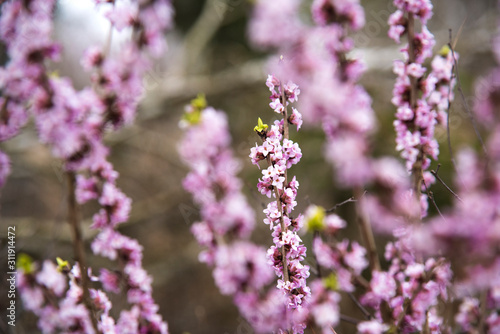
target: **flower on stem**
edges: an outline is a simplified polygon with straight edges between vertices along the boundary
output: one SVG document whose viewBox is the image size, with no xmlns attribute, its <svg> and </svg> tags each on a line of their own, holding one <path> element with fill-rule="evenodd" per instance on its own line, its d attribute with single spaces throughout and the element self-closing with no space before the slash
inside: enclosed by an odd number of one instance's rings
<svg viewBox="0 0 500 334">
<path fill-rule="evenodd" d="M 281 114 L 283 119 L 275 121 L 268 131 L 261 136 L 263 141 L 262 145 L 252 148 L 250 157 L 255 165 L 260 161 L 266 159 L 268 163 L 268 167 L 262 171 L 263 176 L 257 186 L 260 192 L 275 200 L 269 203 L 264 211 L 266 215 L 264 222 L 271 227 L 274 245 L 268 250 L 269 264 L 273 267 L 278 278 L 277 288 L 288 298 L 287 307 L 290 311 L 300 310 L 310 295 L 310 290 L 305 281 L 309 275 L 309 267 L 301 264 L 306 254 L 306 249 L 297 233 L 302 223 L 292 219 L 290 215 L 297 204 L 296 199 L 298 184 L 295 177 L 287 183 L 288 178 L 287 171 L 291 166 L 299 162 L 302 155 L 299 145 L 288 138 L 288 122 L 295 124 L 300 128 L 301 116 L 297 110 L 293 109 L 293 118 L 288 120 L 288 104 L 297 101 L 297 97 L 300 91 L 297 85 L 290 81 L 284 85 L 273 75 L 269 75 L 266 83 L 271 93 L 271 101 L 270 107 Z M 292 324 L 292 329 L 297 325 L 299 329 L 304 326 L 301 321 Z"/>
</svg>

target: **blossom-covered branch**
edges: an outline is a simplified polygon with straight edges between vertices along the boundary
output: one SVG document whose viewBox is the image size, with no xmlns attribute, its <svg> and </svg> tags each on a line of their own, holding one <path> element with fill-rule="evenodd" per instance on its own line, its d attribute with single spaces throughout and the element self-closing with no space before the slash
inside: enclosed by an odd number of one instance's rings
<svg viewBox="0 0 500 334">
<path fill-rule="evenodd" d="M 289 180 L 287 171 L 293 165 L 299 162 L 302 154 L 298 144 L 289 139 L 289 124 L 296 125 L 298 131 L 302 123 L 302 116 L 294 107 L 289 115 L 288 108 L 289 104 L 297 101 L 300 91 L 297 85 L 292 82 L 284 84 L 273 75 L 269 75 L 266 84 L 271 92 L 271 100 L 270 107 L 282 117 L 270 127 L 262 123 L 259 117 L 259 125 L 254 129 L 263 140 L 263 144 L 252 148 L 250 156 L 253 163 L 259 166 L 259 161 L 266 160 L 268 167 L 262 171 L 263 177 L 259 179 L 258 188 L 260 192 L 270 198 L 275 197 L 275 201 L 269 203 L 264 211 L 266 217 L 264 221 L 273 231 L 272 235 L 275 245 L 270 248 L 268 252 L 269 260 L 279 278 L 277 288 L 283 291 L 289 300 L 288 307 L 292 310 L 300 309 L 304 299 L 307 300 L 310 295 L 310 290 L 307 286 L 306 280 L 309 275 L 309 267 L 302 264 L 306 254 L 306 249 L 297 233 L 302 225 L 302 216 L 292 217 L 292 212 L 297 204 L 296 199 L 299 184 L 295 177 Z M 300 325 L 296 323 L 294 330 L 300 330 Z"/>
<path fill-rule="evenodd" d="M 69 79 L 49 76 L 45 67 L 45 59 L 55 60 L 59 49 L 50 39 L 54 2 L 34 0 L 30 2 L 12 1 L 2 6 L 2 38 L 6 43 L 11 60 L 7 65 L 3 78 L 4 101 L 13 101 L 12 109 L 8 102 L 4 102 L 2 140 L 8 139 L 17 132 L 29 113 L 34 117 L 40 141 L 50 146 L 55 157 L 62 160 L 65 171 L 72 175 L 76 173 L 76 187 L 73 194 L 80 205 L 96 198 L 102 208 L 94 215 L 92 228 L 101 229 L 100 233 L 92 245 L 94 253 L 119 261 L 120 268 L 118 276 L 104 269 L 101 274 L 101 284 L 116 291 L 120 285 L 109 286 L 109 282 L 122 282 L 132 308 L 131 312 L 123 311 L 116 327 L 117 332 L 126 327 L 136 331 L 167 332 L 167 325 L 157 313 L 158 309 L 151 296 L 151 280 L 142 267 L 142 248 L 137 242 L 114 231 L 115 226 L 128 220 L 131 202 L 116 185 L 118 174 L 107 160 L 109 151 L 103 141 L 105 133 L 110 127 L 115 129 L 133 120 L 139 99 L 143 93 L 141 79 L 148 66 L 150 54 L 158 56 L 163 50 L 163 31 L 170 26 L 172 9 L 169 1 L 163 0 L 144 2 L 118 2 L 109 6 L 106 14 L 116 29 L 131 27 L 134 35 L 118 58 L 107 58 L 105 54 L 91 49 L 82 61 L 86 68 L 96 67 L 96 71 L 93 75 L 94 85 L 77 92 Z M 115 327 L 113 319 L 104 314 L 99 319 L 99 331 Z M 82 274 L 83 297 L 87 296 L 87 268 L 78 268 Z M 92 306 L 88 306 L 89 316 L 93 317 Z M 77 257 L 84 263 L 81 251 Z M 6 168 L 2 168 L 1 176 L 5 175 Z M 77 244 L 82 240 L 73 240 Z"/>
<path fill-rule="evenodd" d="M 432 50 L 435 44 L 434 36 L 430 33 L 427 27 L 427 22 L 432 16 L 432 3 L 428 0 L 411 1 L 401 0 L 395 0 L 394 4 L 397 9 L 389 18 L 389 36 L 399 44 L 402 36 L 407 35 L 408 43 L 401 51 L 404 56 L 404 61 L 396 60 L 394 64 L 394 71 L 398 76 L 393 91 L 392 103 L 397 107 L 395 126 L 397 149 L 406 162 L 406 167 L 412 174 L 415 197 L 420 200 L 422 208 L 421 216 L 425 216 L 427 212 L 427 196 L 421 194 L 435 181 L 433 177 L 427 170 L 430 165 L 430 158 L 437 160 L 439 152 L 439 146 L 435 136 L 435 125 L 440 124 L 446 126 L 448 105 L 453 98 L 453 89 L 455 82 L 453 75 L 453 59 L 451 51 L 446 46 L 432 62 L 432 71 L 425 77 L 427 69 L 423 65 L 426 59 L 432 57 Z M 416 32 L 416 21 L 420 21 L 421 28 L 420 32 Z"/>
<path fill-rule="evenodd" d="M 233 157 L 230 147 L 230 136 L 226 117 L 224 113 L 206 105 L 205 97 L 201 95 L 186 107 L 186 113 L 179 125 L 187 131 L 178 148 L 179 154 L 190 170 L 183 182 L 184 188 L 191 193 L 195 202 L 201 209 L 201 220 L 192 225 L 191 230 L 198 242 L 204 249 L 199 256 L 200 261 L 212 267 L 215 282 L 222 294 L 232 296 L 241 313 L 259 333 L 271 332 L 288 326 L 285 303 L 285 298 L 274 288 L 269 289 L 267 293 L 262 292 L 272 279 L 272 269 L 267 263 L 265 250 L 248 240 L 255 226 L 255 214 L 242 192 L 242 183 L 237 176 L 241 164 Z"/>
</svg>

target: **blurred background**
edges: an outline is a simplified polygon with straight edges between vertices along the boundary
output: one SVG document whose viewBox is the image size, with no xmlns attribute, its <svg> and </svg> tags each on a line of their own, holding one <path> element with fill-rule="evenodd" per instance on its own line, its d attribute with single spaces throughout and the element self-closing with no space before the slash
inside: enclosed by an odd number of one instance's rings
<svg viewBox="0 0 500 334">
<path fill-rule="evenodd" d="M 120 232 L 137 239 L 144 247 L 144 267 L 154 279 L 154 296 L 172 333 L 252 333 L 251 327 L 240 317 L 230 298 L 222 296 L 214 285 L 211 270 L 196 260 L 200 249 L 189 231 L 190 225 L 198 219 L 198 210 L 182 187 L 181 181 L 187 172 L 175 149 L 182 134 L 178 125 L 184 106 L 200 92 L 204 92 L 210 105 L 227 112 L 233 138 L 233 147 L 244 167 L 241 174 L 249 200 L 257 212 L 258 222 L 263 220 L 262 207 L 268 200 L 255 190 L 260 171 L 248 161 L 249 148 L 258 140 L 252 129 L 260 115 L 270 119 L 265 68 L 267 55 L 248 44 L 246 25 L 252 10 L 251 0 L 174 0 L 175 13 L 175 28 L 166 36 L 170 49 L 144 77 L 145 95 L 135 124 L 107 137 L 107 143 L 111 148 L 110 159 L 120 174 L 118 185 L 134 201 L 129 221 L 119 227 Z M 38 260 L 72 257 L 71 237 L 66 221 L 66 186 L 59 161 L 53 159 L 48 148 L 38 143 L 35 129 L 31 122 L 18 136 L 0 146 L 12 159 L 12 173 L 0 194 L 0 269 L 7 263 L 6 236 L 7 226 L 16 226 L 16 254 L 23 252 Z M 441 0 L 434 3 L 435 13 L 428 26 L 437 38 L 436 52 L 449 41 L 449 28 L 457 36 L 456 49 L 460 54 L 459 72 L 465 99 L 470 104 L 475 103 L 473 84 L 496 65 L 490 48 L 498 26 L 496 1 Z M 392 123 L 395 110 L 390 102 L 395 76 L 392 72 L 392 60 L 401 58 L 397 45 L 387 37 L 387 17 L 394 11 L 390 0 L 365 0 L 366 27 L 353 36 L 357 47 L 354 56 L 364 59 L 369 68 L 361 81 L 373 99 L 373 106 L 379 121 L 379 131 L 372 139 L 376 154 L 396 155 Z M 64 47 L 64 61 L 52 66 L 60 75 L 71 77 L 77 87 L 86 85 L 89 77 L 81 70 L 79 59 L 84 49 L 93 44 L 104 42 L 109 26 L 96 12 L 92 0 L 63 0 L 58 3 L 54 36 Z M 291 169 L 300 182 L 298 213 L 312 203 L 330 207 L 350 197 L 350 193 L 338 188 L 334 182 L 331 168 L 322 157 L 323 134 L 321 130 L 307 127 L 292 138 L 300 144 L 304 155 L 301 163 Z M 478 141 L 465 111 L 463 101 L 457 93 L 450 117 L 451 141 L 455 151 L 467 144 L 478 148 Z M 92 256 L 89 245 L 96 233 L 87 228 L 96 207 L 91 204 L 83 207 L 84 234 L 89 262 L 96 269 L 113 264 L 100 257 Z M 441 143 L 440 174 L 447 184 L 453 184 L 445 130 L 437 131 Z M 37 333 L 34 316 L 19 309 L 14 333 Z M 450 195 L 438 184 L 432 188 L 442 211 L 451 203 Z M 272 242 L 268 227 L 261 223 L 252 238 L 267 246 Z M 347 233 L 358 239 L 354 223 L 349 221 L 354 209 L 352 205 L 344 205 L 339 212 L 350 223 Z M 120 41 L 124 36 L 115 32 L 113 36 L 113 52 L 119 52 Z M 353 333 L 355 328 L 349 324 L 342 324 L 338 333 Z M 1 276 L 0 296 L 6 296 L 5 277 Z M 0 318 L 0 333 L 6 330 L 5 317 Z M 114 306 L 124 305 L 124 301 L 114 298 Z M 354 314 L 347 310 L 353 306 L 346 303 L 343 313 Z M 310 1 L 304 1 L 304 12 L 306 16 Z M 4 298 L 0 297 L 0 309 L 5 310 Z M 382 246 L 386 239 L 377 236 L 377 242 Z M 307 245 L 310 241 L 305 235 L 304 239 Z"/>
</svg>

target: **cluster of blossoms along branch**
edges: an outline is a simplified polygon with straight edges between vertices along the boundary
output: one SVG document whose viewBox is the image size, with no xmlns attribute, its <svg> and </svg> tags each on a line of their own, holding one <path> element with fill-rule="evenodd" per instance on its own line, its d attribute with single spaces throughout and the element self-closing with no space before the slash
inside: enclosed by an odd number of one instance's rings
<svg viewBox="0 0 500 334">
<path fill-rule="evenodd" d="M 439 333 L 446 332 L 449 328 L 438 311 L 440 303 L 446 302 L 449 308 L 448 292 L 452 276 L 450 265 L 444 258 L 435 259 L 431 258 L 425 261 L 415 259 L 415 250 L 409 246 L 407 234 L 412 233 L 407 230 L 400 230 L 395 233 L 401 233 L 400 237 L 396 242 L 386 244 L 385 259 L 391 263 L 388 271 L 373 271 L 369 290 L 361 299 L 363 304 L 374 309 L 376 319 L 385 324 L 386 329 L 391 329 L 398 333 Z"/>
<path fill-rule="evenodd" d="M 302 264 L 306 254 L 306 249 L 297 233 L 302 228 L 302 216 L 292 217 L 292 211 L 297 206 L 296 198 L 299 184 L 294 176 L 290 181 L 287 172 L 290 167 L 300 161 L 302 154 L 298 144 L 289 139 L 289 125 L 296 125 L 298 131 L 302 123 L 302 116 L 294 107 L 290 114 L 288 104 L 297 101 L 300 91 L 297 85 L 290 81 L 284 85 L 274 75 L 269 75 L 266 84 L 271 92 L 271 100 L 270 107 L 283 118 L 275 121 L 271 128 L 263 123 L 259 117 L 259 123 L 255 130 L 264 142 L 251 149 L 250 157 L 253 163 L 260 167 L 259 162 L 265 159 L 268 167 L 262 170 L 263 175 L 258 184 L 258 190 L 267 197 L 276 199 L 269 203 L 264 211 L 266 217 L 264 221 L 273 230 L 272 234 L 274 244 L 268 251 L 269 260 L 279 278 L 277 287 L 288 297 L 287 307 L 292 311 L 301 309 L 303 303 L 310 297 L 310 290 L 305 281 L 309 276 L 309 267 Z M 295 324 L 294 331 L 300 331 L 301 324 Z"/>
<path fill-rule="evenodd" d="M 435 136 L 435 127 L 438 123 L 446 127 L 449 104 L 453 98 L 453 89 L 455 82 L 453 75 L 453 68 L 457 55 L 451 51 L 448 47 L 444 47 L 432 62 L 432 71 L 425 77 L 427 69 L 423 65 L 426 59 L 432 57 L 432 50 L 435 44 L 434 36 L 429 31 L 426 26 L 427 22 L 432 16 L 432 3 L 428 0 L 409 1 L 405 0 L 395 0 L 394 4 L 397 9 L 389 18 L 389 36 L 399 44 L 402 36 L 407 35 L 408 43 L 401 51 L 404 56 L 404 61 L 395 60 L 394 65 L 394 71 L 398 76 L 394 87 L 392 103 L 397 107 L 395 124 L 397 149 L 406 162 L 406 168 L 412 173 L 413 181 L 413 189 L 420 200 L 422 211 L 421 216 L 427 216 L 427 196 L 419 194 L 427 189 L 430 184 L 435 182 L 433 175 L 426 171 L 430 165 L 431 159 L 437 160 L 439 152 L 439 146 Z M 416 33 L 416 20 L 420 21 L 421 31 Z"/>
<path fill-rule="evenodd" d="M 207 106 L 203 96 L 199 96 L 186 109 L 186 113 L 180 125 L 187 130 L 179 146 L 179 154 L 190 170 L 183 182 L 184 188 L 192 195 L 194 200 L 201 208 L 201 221 L 192 224 L 191 230 L 199 244 L 204 248 L 199 257 L 200 261 L 212 266 L 215 283 L 223 294 L 233 296 L 234 301 L 240 312 L 259 333 L 266 333 L 276 331 L 280 328 L 287 328 L 289 321 L 286 312 L 285 298 L 277 289 L 272 288 L 265 292 L 265 287 L 272 281 L 273 273 L 267 262 L 265 249 L 247 240 L 255 227 L 255 214 L 242 192 L 242 184 L 236 175 L 240 169 L 240 164 L 233 156 L 230 146 L 231 139 L 225 114 Z"/>
<path fill-rule="evenodd" d="M 447 291 L 450 286 L 451 274 L 450 265 L 442 258 L 436 260 L 431 258 L 424 262 L 416 260 L 414 252 L 409 244 L 408 231 L 401 229 L 396 231 L 397 241 L 387 244 L 385 256 L 390 265 L 387 270 L 372 270 L 370 282 L 361 275 L 368 265 L 365 249 L 356 242 L 351 242 L 346 239 L 339 241 L 339 234 L 347 224 L 336 214 L 326 215 L 324 208 L 312 206 L 305 213 L 305 225 L 309 231 L 316 231 L 313 243 L 313 252 L 324 278 L 317 279 L 310 285 L 317 286 L 322 284 L 323 289 L 319 291 L 313 289 L 312 300 L 323 299 L 315 293 L 329 293 L 332 297 L 328 298 L 329 312 L 315 313 L 312 306 L 310 312 L 315 315 L 315 323 L 321 327 L 325 333 L 337 325 L 341 317 L 338 305 L 341 291 L 350 294 L 356 292 L 361 294 L 361 304 L 367 308 L 361 308 L 367 319 L 358 321 L 357 328 L 359 333 L 380 334 L 389 330 L 399 333 L 439 333 L 447 328 L 438 311 L 438 304 L 449 300 Z M 332 271 L 325 277 L 325 269 Z"/>
<path fill-rule="evenodd" d="M 301 21 L 299 12 L 301 0 L 293 1 L 257 1 L 250 27 L 250 37 L 257 46 L 267 48 L 272 47 L 278 49 L 278 54 L 283 56 L 284 60 L 276 67 L 273 60 L 270 65 L 278 77 L 296 82 L 301 88 L 303 92 L 300 105 L 305 121 L 311 124 L 322 124 L 326 136 L 325 155 L 335 168 L 336 179 L 339 184 L 350 187 L 361 187 L 371 179 L 372 171 L 367 137 L 375 128 L 375 119 L 371 104 L 371 99 L 364 89 L 356 82 L 364 71 L 364 65 L 358 59 L 348 59 L 347 54 L 354 48 L 354 43 L 347 35 L 347 29 L 358 30 L 364 26 L 364 12 L 358 1 L 350 1 L 314 0 L 311 9 L 314 26 L 309 26 Z"/>
<path fill-rule="evenodd" d="M 144 73 L 150 65 L 149 55 L 160 55 L 164 47 L 163 31 L 171 25 L 172 9 L 169 0 L 121 2 L 106 5 L 97 0 L 97 5 L 108 6 L 106 15 L 115 29 L 130 28 L 132 35 L 117 58 L 108 58 L 105 52 L 93 46 L 85 55 L 81 62 L 88 71 L 93 70 L 92 77 L 93 86 L 77 92 L 69 79 L 47 75 L 45 60 L 56 60 L 60 48 L 50 38 L 55 1 L 32 0 L 28 1 L 10 1 L 2 6 L 1 37 L 7 46 L 10 61 L 2 71 L 1 85 L 3 90 L 0 129 L 0 140 L 5 140 L 17 134 L 30 115 L 34 118 L 40 141 L 50 146 L 55 157 L 62 160 L 64 168 L 68 176 L 70 212 L 75 238 L 75 256 L 79 263 L 72 269 L 83 274 L 72 276 L 72 287 L 82 293 L 73 295 L 76 308 L 85 305 L 88 313 L 76 312 L 72 323 L 64 322 L 58 323 L 58 317 L 64 317 L 65 307 L 56 308 L 51 304 L 39 303 L 52 321 L 46 322 L 45 332 L 52 332 L 64 324 L 83 332 L 103 331 L 108 332 L 139 332 L 143 331 L 167 333 L 167 325 L 157 313 L 159 307 L 154 303 L 151 293 L 151 279 L 142 267 L 142 247 L 134 240 L 115 231 L 115 226 L 128 220 L 131 201 L 116 185 L 118 174 L 107 160 L 109 152 L 103 141 L 106 130 L 115 129 L 134 120 L 138 102 L 143 92 L 141 81 Z M 102 269 L 99 280 L 106 291 L 119 292 L 122 287 L 132 307 L 130 311 L 123 310 L 117 325 L 107 312 L 96 314 L 101 307 L 98 300 L 105 298 L 104 292 L 90 289 L 79 229 L 78 204 L 83 204 L 93 199 L 97 200 L 102 209 L 94 215 L 92 228 L 102 230 L 92 244 L 93 252 L 119 262 L 120 269 L 115 272 Z M 20 287 L 27 295 L 22 299 L 30 301 L 30 295 L 39 279 L 25 279 L 29 284 Z M 4 182 L 8 169 L 8 158 L 1 153 L 0 183 Z M 42 275 L 35 272 L 24 273 L 33 278 Z"/>
<path fill-rule="evenodd" d="M 47 259 L 39 270 L 38 264 L 33 263 L 26 254 L 17 262 L 23 262 L 20 266 L 23 271 L 19 272 L 17 285 L 20 291 L 25 309 L 31 311 L 39 318 L 38 327 L 44 333 L 63 332 L 73 328 L 74 332 L 87 333 L 95 333 L 89 311 L 82 302 L 83 294 L 81 273 L 77 264 L 70 270 L 68 263 L 58 259 L 60 263 L 59 267 Z M 95 312 L 101 313 L 102 321 L 99 327 L 103 332 L 107 330 L 107 325 L 111 304 L 105 294 L 100 290 L 90 289 L 90 295 L 95 306 Z M 67 283 L 69 279 L 69 288 Z"/>
<path fill-rule="evenodd" d="M 250 31 L 255 43 L 261 47 L 276 47 L 286 56 L 277 71 L 281 77 L 287 75 L 299 83 L 304 95 L 301 106 L 305 111 L 304 120 L 314 122 L 320 121 L 327 135 L 327 157 L 336 167 L 337 178 L 341 184 L 360 188 L 370 183 L 386 197 L 365 196 L 361 203 L 362 211 L 357 214 L 373 217 L 378 230 L 388 233 L 394 233 L 395 229 L 405 226 L 421 214 L 405 170 L 394 159 L 388 158 L 373 160 L 367 157 L 369 149 L 365 139 L 375 127 L 374 116 L 370 99 L 364 89 L 355 83 L 363 71 L 360 61 L 348 59 L 347 54 L 353 47 L 353 43 L 347 36 L 347 27 L 356 31 L 364 25 L 363 11 L 358 2 L 313 1 L 312 12 L 315 27 L 306 26 L 299 19 L 299 1 L 279 5 L 261 1 L 257 3 Z M 442 259 L 417 260 L 414 250 L 409 246 L 400 246 L 410 243 L 402 235 L 411 234 L 411 230 L 401 229 L 395 236 L 399 251 L 386 258 L 394 263 L 388 271 L 372 266 L 372 281 L 360 288 L 367 290 L 364 302 L 376 312 L 376 320 L 361 322 L 357 330 L 364 333 L 381 333 L 388 329 L 397 329 L 404 332 L 415 330 L 438 331 L 442 322 L 436 311 L 439 300 L 446 299 L 446 291 L 451 275 L 448 264 Z M 444 51 L 433 60 L 433 71 L 427 76 L 427 90 L 422 99 L 432 117 L 430 121 L 432 128 L 426 130 L 432 140 L 436 118 L 446 122 L 446 114 L 454 83 L 452 76 L 453 59 L 451 53 Z M 359 260 L 357 269 L 350 268 L 342 258 L 348 251 L 348 242 L 326 244 L 316 237 L 314 252 L 320 264 L 335 271 L 342 291 L 354 292 L 353 280 L 361 274 L 366 265 L 364 258 L 366 250 L 357 244 L 353 244 L 350 256 Z M 431 36 L 424 26 L 424 32 L 416 37 L 422 39 L 424 47 L 420 46 L 419 53 L 425 51 L 411 67 L 420 68 L 421 74 L 414 81 L 423 76 L 425 70 L 421 65 L 424 59 L 432 54 L 432 47 L 425 38 Z M 385 287 L 381 286 L 380 277 L 392 277 L 393 273 L 398 276 Z M 433 182 L 433 176 L 427 172 L 424 176 L 426 186 Z M 393 306 L 394 313 L 381 312 L 389 303 Z M 286 21 L 288 34 L 276 26 Z M 409 265 L 419 269 L 418 273 L 405 272 Z M 428 12 L 415 12 L 428 18 L 431 14 L 429 5 Z M 426 198 L 422 197 L 422 207 L 426 210 Z M 386 297 L 379 297 L 378 293 L 383 294 L 380 289 L 385 289 Z M 330 263 L 325 259 L 324 254 L 330 254 Z M 413 80 L 407 77 L 399 80 L 404 82 Z M 403 2 L 398 2 L 397 6 L 403 6 Z M 341 93 L 331 94 L 332 90 Z M 442 273 L 438 278 L 436 272 Z"/>
<path fill-rule="evenodd" d="M 495 333 L 500 331 L 500 258 L 500 236 L 498 232 L 500 228 L 500 118 L 496 110 L 500 91 L 500 69 L 497 65 L 488 76 L 479 80 L 476 85 L 476 98 L 473 110 L 473 116 L 489 135 L 483 146 L 484 154 L 482 158 L 471 149 L 464 149 L 458 153 L 456 161 L 457 174 L 455 179 L 456 193 L 454 206 L 449 212 L 445 212 L 442 217 L 436 217 L 420 228 L 414 238 L 414 245 L 427 254 L 441 253 L 449 259 L 455 268 L 456 280 L 455 285 L 456 295 L 463 299 L 455 319 L 463 332 L 480 332 Z M 498 34 L 492 47 L 498 63 L 500 64 L 500 39 Z"/>
</svg>

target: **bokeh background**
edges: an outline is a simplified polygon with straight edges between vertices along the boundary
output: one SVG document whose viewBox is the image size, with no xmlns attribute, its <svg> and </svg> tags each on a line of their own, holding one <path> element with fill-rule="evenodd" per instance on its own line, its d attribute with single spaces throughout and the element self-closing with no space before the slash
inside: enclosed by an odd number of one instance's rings
<svg viewBox="0 0 500 334">
<path fill-rule="evenodd" d="M 251 0 L 174 0 L 176 27 L 166 36 L 170 49 L 147 74 L 144 80 L 145 95 L 135 124 L 106 137 L 107 144 L 112 148 L 110 159 L 120 174 L 118 184 L 134 202 L 129 222 L 118 227 L 121 233 L 137 238 L 144 247 L 144 266 L 154 279 L 154 296 L 172 333 L 252 333 L 251 327 L 239 316 L 229 297 L 221 296 L 214 284 L 210 269 L 196 260 L 200 249 L 189 231 L 189 227 L 198 217 L 198 210 L 180 184 L 187 172 L 175 150 L 182 133 L 177 126 L 185 105 L 200 92 L 204 92 L 210 105 L 227 112 L 233 138 L 233 147 L 243 166 L 241 174 L 249 200 L 257 211 L 258 222 L 263 220 L 261 210 L 267 199 L 256 192 L 256 182 L 261 172 L 249 162 L 248 153 L 258 139 L 252 130 L 258 116 L 271 122 L 273 116 L 268 107 L 268 91 L 265 82 L 266 53 L 251 46 L 247 38 L 247 23 L 252 11 Z M 5 268 L 7 261 L 6 238 L 7 226 L 16 226 L 16 253 L 27 253 L 37 260 L 63 258 L 72 260 L 71 236 L 65 218 L 66 186 L 59 161 L 52 159 L 49 149 L 37 142 L 36 130 L 31 122 L 18 137 L 0 145 L 12 158 L 12 173 L 0 193 L 0 268 Z M 459 71 L 465 99 L 470 106 L 475 102 L 474 84 L 496 64 L 490 49 L 498 21 L 496 0 L 434 0 L 435 13 L 428 25 L 438 40 L 435 51 L 448 42 L 450 28 L 460 56 Z M 354 56 L 363 58 L 369 68 L 361 81 L 373 98 L 373 107 L 379 120 L 379 131 L 372 139 L 376 155 L 396 155 L 392 123 L 395 111 L 390 101 L 395 76 L 392 72 L 392 60 L 401 58 L 398 47 L 387 36 L 387 18 L 393 10 L 390 0 L 364 0 L 367 26 L 353 36 L 357 47 Z M 64 61 L 50 66 L 62 76 L 70 76 L 79 88 L 87 84 L 88 78 L 79 65 L 79 58 L 83 50 L 92 44 L 104 42 L 109 28 L 95 12 L 92 0 L 63 0 L 57 4 L 55 37 L 64 46 Z M 352 195 L 335 185 L 332 170 L 322 157 L 323 136 L 321 131 L 307 126 L 298 134 L 293 134 L 293 139 L 299 142 L 304 154 L 302 162 L 291 170 L 300 182 L 298 212 L 302 211 L 312 202 L 329 208 Z M 455 151 L 466 145 L 479 146 L 462 100 L 458 94 L 451 110 L 451 141 Z M 95 233 L 88 228 L 96 206 L 86 205 L 83 209 L 85 243 L 90 264 L 95 268 L 114 264 L 91 254 L 89 245 Z M 437 131 L 441 143 L 440 174 L 448 184 L 453 185 L 445 129 Z M 19 309 L 14 333 L 37 333 L 34 316 Z M 450 195 L 439 185 L 434 185 L 432 190 L 442 211 L 451 203 Z M 262 222 L 254 233 L 253 239 L 267 246 L 272 242 L 268 229 Z M 0 287 L 0 309 L 5 310 L 6 282 L 2 269 Z M 352 205 L 344 205 L 339 213 L 349 221 L 353 211 Z M 113 36 L 113 52 L 119 52 L 120 40 L 125 37 L 115 32 Z M 353 325 L 343 324 L 338 333 L 354 333 Z M 0 333 L 14 330 L 6 327 L 6 317 L 0 318 Z M 346 232 L 354 238 L 358 238 L 353 221 Z M 114 298 L 114 307 L 126 306 L 124 299 Z M 357 314 L 348 311 L 353 306 L 346 302 L 342 313 Z M 310 1 L 304 1 L 304 15 L 306 19 Z M 381 248 L 387 237 L 377 236 Z M 306 244 L 311 240 L 304 236 Z"/>
</svg>

